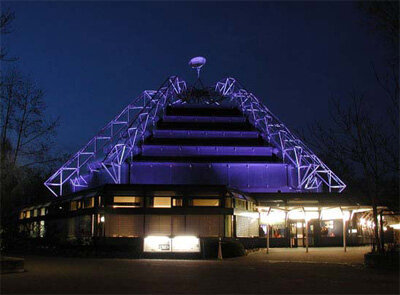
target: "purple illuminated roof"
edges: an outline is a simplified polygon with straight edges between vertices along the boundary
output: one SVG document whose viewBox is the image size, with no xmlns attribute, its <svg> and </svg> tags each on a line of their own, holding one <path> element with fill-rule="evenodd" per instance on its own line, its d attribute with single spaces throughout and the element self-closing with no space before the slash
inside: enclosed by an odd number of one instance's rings
<svg viewBox="0 0 400 295">
<path fill-rule="evenodd" d="M 233 78 L 227 78 L 217 83 L 213 87 L 201 89 L 188 88 L 183 80 L 177 77 L 171 77 L 156 91 L 145 91 L 110 122 L 86 145 L 73 156 L 44 183 L 55 196 L 61 196 L 64 192 L 79 190 L 106 183 L 183 184 L 208 184 L 229 185 L 245 191 L 255 191 L 342 192 L 346 186 L 324 163 L 251 93 L 246 90 Z"/>
</svg>

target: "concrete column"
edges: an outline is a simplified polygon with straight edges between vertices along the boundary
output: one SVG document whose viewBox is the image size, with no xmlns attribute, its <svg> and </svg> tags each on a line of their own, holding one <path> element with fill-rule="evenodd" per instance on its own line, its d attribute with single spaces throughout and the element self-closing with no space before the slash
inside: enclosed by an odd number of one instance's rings
<svg viewBox="0 0 400 295">
<path fill-rule="evenodd" d="M 380 238 L 381 248 L 384 253 L 385 247 L 384 232 L 383 225 L 384 227 L 383 218 L 383 209 L 380 214 L 380 227 L 379 225 L 380 231 Z"/>
<path fill-rule="evenodd" d="M 91 216 L 91 236 L 93 237 L 97 236 L 96 231 L 96 223 L 97 223 L 95 219 L 95 216 L 97 215 L 93 214 Z"/>
<path fill-rule="evenodd" d="M 267 224 L 267 228 L 266 233 L 267 231 L 266 235 L 267 233 L 267 254 L 269 254 L 270 240 L 270 228 L 269 224 Z"/>
<path fill-rule="evenodd" d="M 306 249 L 306 253 L 308 253 L 309 242 L 308 235 L 308 221 L 305 217 L 305 237 Z"/>
<path fill-rule="evenodd" d="M 219 237 L 218 246 L 218 260 L 222 260 L 223 259 L 222 250 L 221 241 L 221 237 Z"/>
<path fill-rule="evenodd" d="M 343 218 L 343 248 L 345 253 L 347 251 L 346 238 L 347 224 L 346 224 L 347 222 L 345 218 Z"/>
</svg>

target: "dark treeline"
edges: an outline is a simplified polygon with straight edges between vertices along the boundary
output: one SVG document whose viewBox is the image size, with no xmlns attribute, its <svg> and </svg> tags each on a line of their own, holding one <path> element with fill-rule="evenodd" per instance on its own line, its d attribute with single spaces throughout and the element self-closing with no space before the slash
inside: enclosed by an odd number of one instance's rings
<svg viewBox="0 0 400 295">
<path fill-rule="evenodd" d="M 330 120 L 312 123 L 306 136 L 306 141 L 332 170 L 348 185 L 346 192 L 365 198 L 373 205 L 376 225 L 379 204 L 389 205 L 392 210 L 399 211 L 399 40 L 399 2 L 371 1 L 356 2 L 359 9 L 361 21 L 374 38 L 380 38 L 387 48 L 387 54 L 383 57 L 371 57 L 371 72 L 381 92 L 378 98 L 372 98 L 363 89 L 357 90 L 349 89 L 349 96 L 332 98 Z M 3 41 L 0 53 L 1 71 L 0 89 L 1 103 L 0 167 L 1 195 L 1 227 L 3 238 L 6 231 L 12 232 L 15 228 L 18 208 L 28 204 L 44 202 L 52 198 L 42 183 L 67 157 L 54 156 L 53 144 L 59 120 L 46 118 L 45 92 L 33 79 L 18 68 L 18 57 L 13 56 Z M 0 27 L 2 40 L 12 33 L 12 26 L 15 16 L 12 11 L 6 10 L 1 15 Z M 375 226 L 377 242 L 379 237 Z"/>
<path fill-rule="evenodd" d="M 325 122 L 314 122 L 309 126 L 308 141 L 326 162 L 347 184 L 346 192 L 364 199 L 372 205 L 375 224 L 378 224 L 378 205 L 387 206 L 394 211 L 399 211 L 399 54 L 399 3 L 382 1 L 361 1 L 356 4 L 362 17 L 361 22 L 371 35 L 384 43 L 386 50 L 385 56 L 381 57 L 371 56 L 371 73 L 380 91 L 377 98 L 361 89 L 357 90 L 351 89 L 346 97 L 333 97 L 330 102 L 330 118 Z M 375 238 L 378 250 L 382 250 L 379 240 L 378 226 L 375 226 Z"/>
<path fill-rule="evenodd" d="M 2 43 L 0 54 L 1 70 L 0 88 L 1 108 L 0 159 L 1 226 L 2 243 L 7 236 L 16 235 L 17 213 L 19 208 L 28 204 L 47 201 L 51 197 L 43 185 L 43 181 L 61 158 L 52 156 L 53 141 L 58 124 L 58 119 L 52 120 L 46 117 L 46 106 L 44 100 L 45 93 L 32 77 L 23 73 L 18 66 L 18 58 L 9 53 L 4 41 L 8 35 L 12 33 L 12 26 L 15 16 L 11 10 L 2 11 L 0 23 Z"/>
</svg>

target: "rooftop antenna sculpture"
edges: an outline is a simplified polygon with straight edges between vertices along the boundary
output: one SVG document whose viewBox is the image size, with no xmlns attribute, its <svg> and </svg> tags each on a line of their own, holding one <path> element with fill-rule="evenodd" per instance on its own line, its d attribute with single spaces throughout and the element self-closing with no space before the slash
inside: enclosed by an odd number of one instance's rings
<svg viewBox="0 0 400 295">
<path fill-rule="evenodd" d="M 200 76 L 200 71 L 202 67 L 203 67 L 206 62 L 206 58 L 202 57 L 203 56 L 199 56 L 197 57 L 193 57 L 189 62 L 189 66 L 197 71 L 197 77 L 199 80 Z"/>
</svg>

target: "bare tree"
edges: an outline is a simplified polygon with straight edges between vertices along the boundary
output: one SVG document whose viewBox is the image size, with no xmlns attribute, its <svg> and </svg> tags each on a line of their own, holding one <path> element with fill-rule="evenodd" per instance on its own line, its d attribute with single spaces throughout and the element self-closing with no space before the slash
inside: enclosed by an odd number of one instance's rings
<svg viewBox="0 0 400 295">
<path fill-rule="evenodd" d="M 1 141 L 0 145 L 2 153 L 2 161 L 5 161 L 6 149 L 7 145 L 13 149 L 12 155 L 8 154 L 10 162 L 7 164 L 13 167 L 18 164 L 20 166 L 29 166 L 44 163 L 52 160 L 47 158 L 49 149 L 59 120 L 47 120 L 45 113 L 46 107 L 43 100 L 44 92 L 30 79 L 24 76 L 16 70 L 10 70 L 3 78 L 0 91 L 1 101 Z"/>
<path fill-rule="evenodd" d="M 0 18 L 0 29 L 1 43 L 4 44 L 4 39 L 3 41 L 4 35 L 10 34 L 11 30 L 11 25 L 14 19 L 15 19 L 15 14 L 9 9 L 1 13 Z M 12 61 L 16 59 L 14 58 L 7 58 L 7 52 L 6 48 L 2 45 L 0 48 L 0 61 Z"/>
<path fill-rule="evenodd" d="M 9 10 L 1 13 L 0 24 L 1 41 L 0 61 L 2 65 L 0 83 L 0 193 L 0 208 L 1 218 L 0 229 L 1 241 L 11 245 L 18 233 L 17 223 L 18 213 L 18 208 L 32 202 L 43 202 L 51 198 L 43 185 L 43 180 L 48 177 L 49 173 L 60 161 L 65 155 L 54 157 L 51 153 L 53 139 L 58 123 L 58 119 L 53 120 L 46 117 L 46 106 L 44 102 L 44 91 L 36 84 L 34 80 L 22 74 L 19 70 L 6 68 L 5 64 L 10 67 L 15 65 L 9 61 L 15 61 L 17 58 L 10 58 L 4 46 L 4 36 L 11 32 L 10 26 L 14 18 L 14 13 Z"/>
<path fill-rule="evenodd" d="M 387 183 L 397 174 L 397 165 L 393 165 L 392 160 L 392 153 L 391 138 L 395 130 L 388 132 L 383 120 L 375 119 L 372 114 L 373 110 L 368 105 L 365 96 L 353 92 L 347 105 L 336 99 L 331 100 L 330 128 L 323 125 L 317 122 L 310 126 L 311 136 L 310 140 L 320 153 L 324 155 L 329 163 L 336 163 L 336 166 L 342 166 L 342 170 L 345 174 L 345 179 L 351 183 L 350 189 L 353 192 L 358 191 L 367 196 L 371 202 L 373 209 L 373 214 L 375 225 L 379 224 L 377 219 L 378 213 L 377 206 L 379 205 L 386 190 Z M 380 250 L 378 226 L 375 226 L 375 238 L 377 242 L 378 248 Z"/>
<path fill-rule="evenodd" d="M 395 1 L 361 1 L 356 3 L 363 13 L 367 26 L 373 34 L 377 34 L 385 40 L 388 50 L 379 70 L 373 64 L 372 67 L 376 80 L 382 91 L 382 95 L 379 99 L 380 104 L 386 106 L 387 114 L 380 114 L 377 107 L 370 107 L 365 96 L 353 91 L 347 104 L 335 98 L 331 102 L 331 120 L 324 126 L 318 122 L 313 123 L 310 129 L 311 136 L 310 140 L 316 148 L 332 166 L 336 166 L 350 185 L 348 189 L 353 192 L 358 191 L 367 196 L 372 203 L 375 228 L 374 233 L 378 250 L 382 251 L 384 246 L 380 243 L 377 218 L 378 214 L 377 207 L 383 196 L 389 191 L 387 187 L 390 183 L 394 183 L 392 190 L 392 198 L 398 198 L 399 182 L 399 64 L 398 50 L 399 46 L 399 3 Z"/>
<path fill-rule="evenodd" d="M 399 114 L 400 110 L 399 105 L 400 86 L 399 79 L 399 42 L 400 36 L 399 21 L 400 9 L 398 1 L 370 1 L 364 0 L 357 3 L 358 6 L 363 13 L 363 19 L 366 26 L 371 33 L 381 38 L 386 43 L 387 53 L 379 70 L 372 61 L 372 69 L 375 76 L 376 80 L 382 91 L 382 98 L 386 98 L 387 111 L 389 128 L 399 131 Z M 388 148 L 387 152 L 390 154 L 392 159 L 391 164 L 396 166 L 399 173 L 399 156 L 397 148 L 399 144 L 399 132 L 393 133 L 387 146 Z"/>
<path fill-rule="evenodd" d="M 8 237 L 13 236 L 16 230 L 15 226 L 16 212 L 17 208 L 29 202 L 44 201 L 47 197 L 43 184 L 43 180 L 47 175 L 49 166 L 58 161 L 60 157 L 53 157 L 50 152 L 57 125 L 59 120 L 48 120 L 45 113 L 46 107 L 43 99 L 44 93 L 33 80 L 23 75 L 18 70 L 9 70 L 2 78 L 0 86 L 1 124 L 0 150 L 1 156 L 0 166 L 1 200 L 1 229 L 7 233 Z"/>
</svg>

